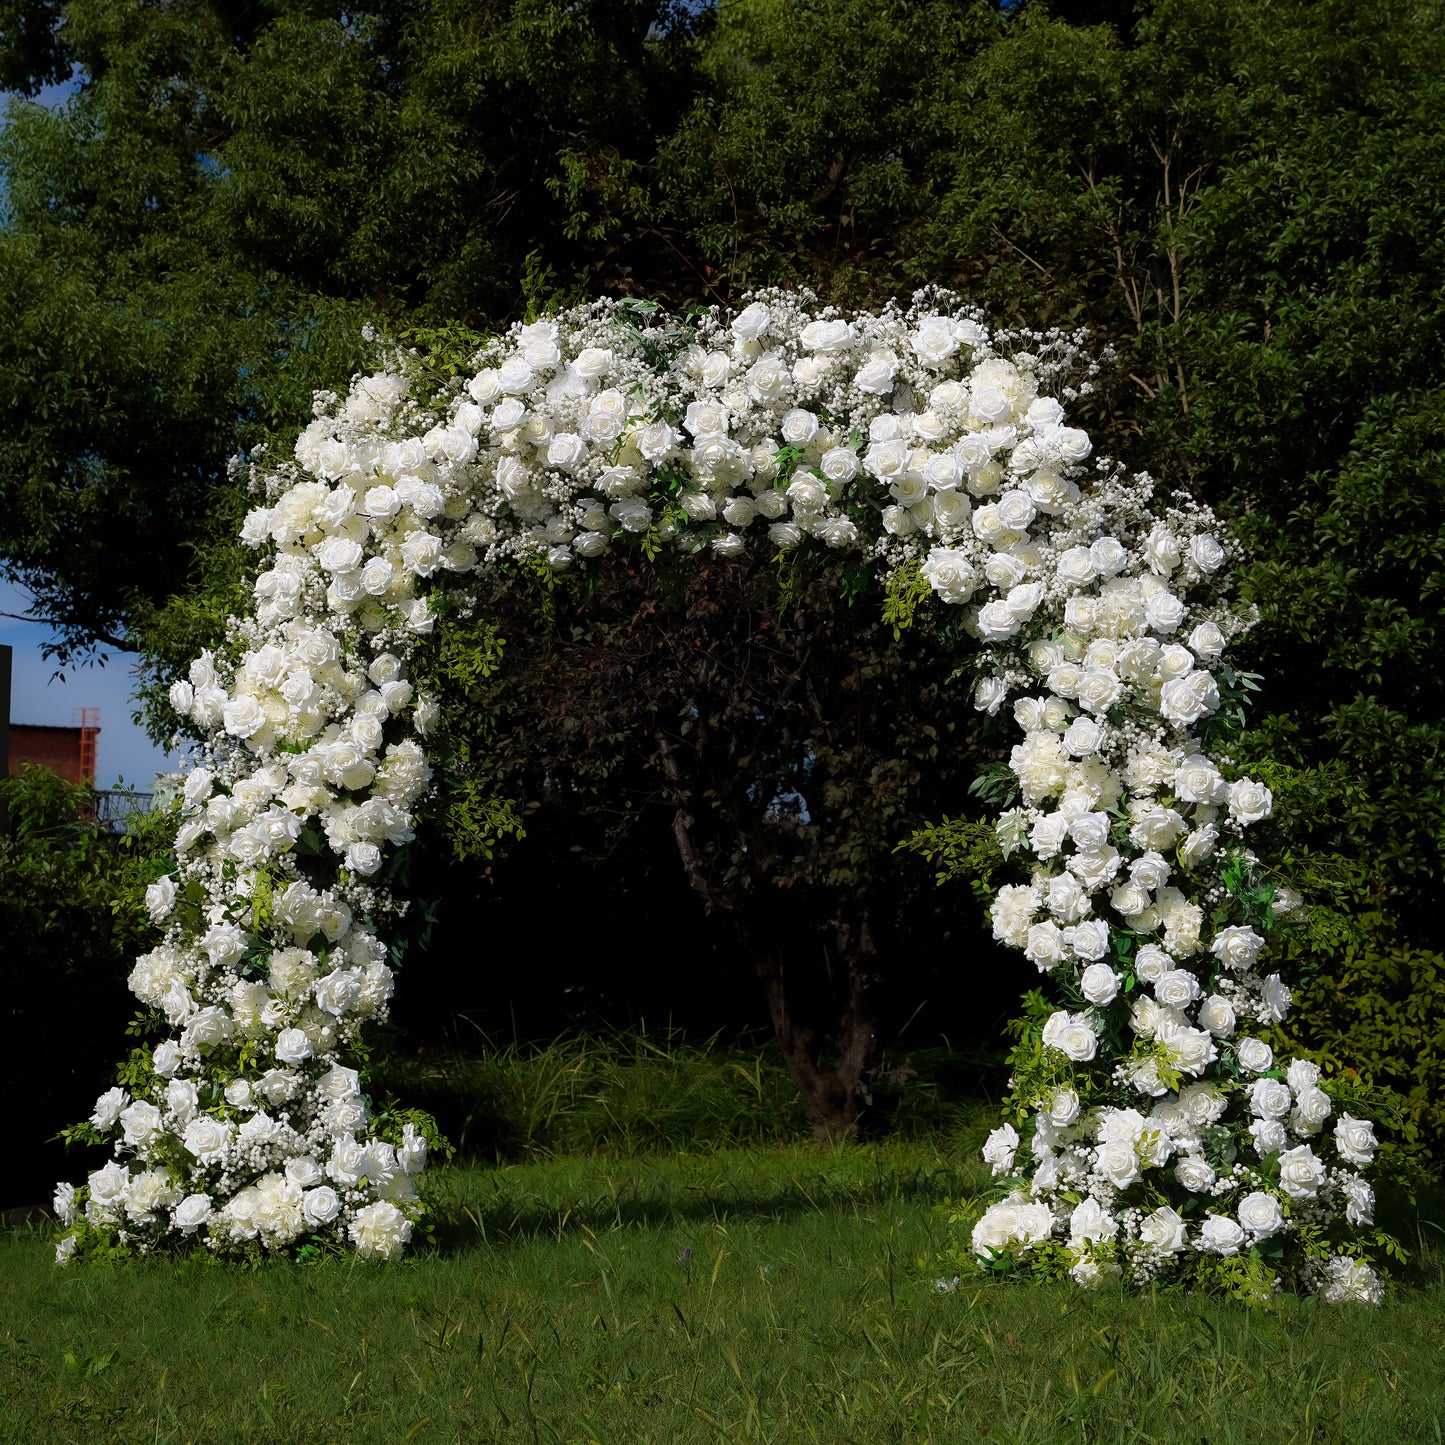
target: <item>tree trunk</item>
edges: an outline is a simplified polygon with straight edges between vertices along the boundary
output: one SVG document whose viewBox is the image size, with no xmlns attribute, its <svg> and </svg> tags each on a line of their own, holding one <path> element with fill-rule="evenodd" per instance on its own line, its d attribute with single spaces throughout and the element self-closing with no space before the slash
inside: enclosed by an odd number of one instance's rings
<svg viewBox="0 0 1445 1445">
<path fill-rule="evenodd" d="M 866 916 L 860 922 L 855 936 L 846 926 L 839 929 L 839 945 L 847 970 L 847 994 L 840 1012 L 832 1068 L 819 1069 L 811 1030 L 799 1026 L 789 1005 L 782 958 L 773 950 L 754 954 L 756 972 L 766 996 L 777 1041 L 789 1075 L 802 1094 L 815 1135 L 832 1142 L 853 1138 L 861 1108 L 869 1100 L 864 1080 L 876 1043 L 876 1028 L 867 1007 L 863 959 L 873 952 Z"/>
<path fill-rule="evenodd" d="M 766 998 L 776 1038 L 788 1072 L 804 1100 L 815 1136 L 835 1142 L 853 1137 L 861 1106 L 870 1101 L 864 1080 L 876 1046 L 876 1028 L 866 1002 L 866 967 L 875 952 L 866 914 L 862 914 L 855 927 L 840 922 L 836 931 L 836 951 L 846 970 L 846 992 L 833 1041 L 833 1068 L 819 1069 L 812 1031 L 798 1024 L 789 1001 L 782 958 L 773 950 L 754 952 L 755 969 Z M 691 834 L 694 820 L 685 807 L 681 771 L 668 738 L 658 732 L 656 740 L 662 769 L 677 791 L 672 831 L 679 857 L 690 884 L 711 911 L 736 917 L 735 900 L 726 890 L 714 888 L 700 860 Z"/>
</svg>

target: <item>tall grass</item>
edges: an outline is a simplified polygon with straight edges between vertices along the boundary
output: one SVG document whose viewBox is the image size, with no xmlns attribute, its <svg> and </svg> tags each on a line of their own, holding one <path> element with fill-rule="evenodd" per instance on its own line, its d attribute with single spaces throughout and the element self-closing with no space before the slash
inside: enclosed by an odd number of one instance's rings
<svg viewBox="0 0 1445 1445">
<path fill-rule="evenodd" d="M 518 1160 L 589 1151 L 631 1155 L 657 1151 L 706 1150 L 803 1140 L 810 1132 L 803 1106 L 773 1047 L 726 1046 L 714 1038 L 696 1046 L 669 1031 L 571 1037 L 535 1046 L 480 1038 L 473 1049 L 384 1056 L 370 1074 L 369 1087 L 431 1111 L 463 1157 Z M 975 1095 L 982 1066 L 970 1057 L 935 1048 L 876 1070 L 873 1105 L 862 1121 L 864 1131 L 910 1138 L 976 1133 L 987 1113 Z"/>
<path fill-rule="evenodd" d="M 1437 1254 L 1377 1312 L 1337 1311 L 1290 1299 L 1264 1310 L 1170 1294 L 1143 1297 L 965 1282 L 940 1291 L 934 1261 L 945 1237 L 937 1201 L 979 1191 L 987 1176 L 959 1150 L 896 1140 L 836 1150 L 794 1145 L 622 1158 L 600 1154 L 440 1171 L 438 1245 L 401 1267 L 271 1265 L 256 1271 L 152 1261 L 121 1269 L 57 1271 L 38 1231 L 0 1239 L 0 1442 L 153 1442 L 427 1441 L 668 1445 L 1007 1441 L 1020 1445 L 1439 1441 L 1445 1385 L 1445 1271 Z"/>
</svg>

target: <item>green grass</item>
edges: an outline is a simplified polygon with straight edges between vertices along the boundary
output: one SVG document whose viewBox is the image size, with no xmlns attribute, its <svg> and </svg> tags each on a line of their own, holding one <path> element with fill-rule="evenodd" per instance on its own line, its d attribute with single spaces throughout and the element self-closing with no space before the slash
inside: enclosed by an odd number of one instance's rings
<svg viewBox="0 0 1445 1445">
<path fill-rule="evenodd" d="M 571 1036 L 533 1046 L 479 1038 L 472 1049 L 382 1056 L 367 1074 L 372 1094 L 393 1095 L 411 1106 L 429 1110 L 458 1149 L 473 1157 L 520 1159 L 604 1149 L 611 1154 L 632 1154 L 681 1149 L 698 1150 L 799 1141 L 812 1135 L 803 1106 L 774 1046 L 726 1045 L 716 1038 L 692 1045 L 674 1030 Z M 936 1047 L 886 1062 L 874 1073 L 873 1102 L 862 1119 L 863 1131 L 912 1138 L 951 1134 L 990 1115 L 980 1098 L 980 1085 L 1005 1073 L 1000 1060 Z"/>
<path fill-rule="evenodd" d="M 946 1238 L 936 1201 L 979 1189 L 985 1180 L 961 1149 L 897 1141 L 837 1150 L 794 1145 L 644 1157 L 562 1157 L 500 1167 L 458 1166 L 438 1174 L 438 1248 L 399 1267 L 186 1267 L 158 1259 L 127 1268 L 56 1271 L 40 1232 L 14 1232 L 0 1244 L 0 1440 L 22 1442 L 464 1441 L 469 1442 L 860 1442 L 1220 1442 L 1439 1441 L 1445 1389 L 1445 1279 L 1438 1256 L 1378 1312 L 1335 1311 L 1292 1300 L 1264 1310 L 1179 1296 L 1130 1297 L 963 1281 L 953 1293 L 936 1290 L 933 1257 Z"/>
</svg>

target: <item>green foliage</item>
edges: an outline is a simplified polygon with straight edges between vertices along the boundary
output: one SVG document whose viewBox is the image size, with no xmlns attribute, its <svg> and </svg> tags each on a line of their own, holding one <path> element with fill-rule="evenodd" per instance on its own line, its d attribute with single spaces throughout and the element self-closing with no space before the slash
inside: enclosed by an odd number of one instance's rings
<svg viewBox="0 0 1445 1445">
<path fill-rule="evenodd" d="M 1445 946 L 1436 895 L 1445 840 L 1445 675 L 1439 667 L 1445 576 L 1445 298 L 1445 29 L 1431 0 L 1367 9 L 1333 1 L 1145 0 L 1141 4 L 893 5 L 876 0 L 750 0 L 713 7 L 518 0 L 487 6 L 390 0 L 360 16 L 331 4 L 240 8 L 194 0 L 8 0 L 0 6 L 0 80 L 25 96 L 74 69 L 80 90 L 58 111 L 12 100 L 0 148 L 6 190 L 0 244 L 0 568 L 33 584 L 73 653 L 100 639 L 145 646 L 152 729 L 169 731 L 163 686 L 238 604 L 250 563 L 232 538 L 244 500 L 223 468 L 228 454 L 287 434 L 310 414 L 310 396 L 364 365 L 363 320 L 428 353 L 438 387 L 455 375 L 473 338 L 587 292 L 662 299 L 677 313 L 761 282 L 805 282 L 840 304 L 871 303 L 925 281 L 953 284 L 1002 323 L 1087 323 L 1116 359 L 1078 413 L 1099 447 L 1211 501 L 1243 540 L 1242 601 L 1259 609 L 1216 731 L 1240 765 L 1317 797 L 1313 821 L 1280 845 L 1281 873 L 1311 896 L 1304 921 L 1285 930 L 1314 990 L 1350 980 L 1376 1000 L 1310 1045 L 1345 1059 L 1364 1017 L 1378 1019 L 1380 1075 L 1420 1098 L 1421 1139 L 1433 1129 L 1428 1078 L 1408 1061 L 1434 1057 L 1434 962 Z M 512 825 L 508 789 L 457 792 L 456 834 L 483 859 Z M 885 600 L 896 646 L 908 638 L 920 579 L 904 576 Z M 541 590 L 527 624 L 566 630 L 568 597 Z M 791 564 L 780 574 L 779 613 L 814 584 Z M 1262 691 L 1248 729 L 1236 707 L 1258 673 Z M 854 572 L 829 594 L 852 598 L 864 579 Z M 477 756 L 453 747 L 458 777 Z"/>
<path fill-rule="evenodd" d="M 966 880 L 980 902 L 989 902 L 999 887 L 996 879 L 1006 860 L 995 826 L 990 820 L 944 817 L 938 822 L 916 830 L 897 846 L 918 853 L 937 868 L 936 882 L 941 885 L 961 879 Z"/>
<path fill-rule="evenodd" d="M 721 1046 L 716 1039 L 695 1047 L 665 1035 L 656 1039 L 640 1033 L 603 1038 L 573 1037 L 534 1047 L 486 1044 L 480 1052 L 385 1058 L 370 1073 L 387 1091 L 428 1104 L 468 1156 L 514 1160 L 595 1151 L 623 1157 L 658 1151 L 710 1150 L 799 1139 L 806 1135 L 806 1122 L 793 1085 L 776 1058 Z"/>
<path fill-rule="evenodd" d="M 135 955 L 146 947 L 153 931 L 144 907 L 144 888 L 161 874 L 173 836 L 167 816 L 159 812 L 132 815 L 128 831 L 118 835 L 95 821 L 96 799 L 92 789 L 72 786 L 46 769 L 33 767 L 0 781 L 0 795 L 9 819 L 0 840 L 0 952 L 5 960 L 6 1004 L 0 1029 L 0 1085 L 26 1102 L 17 1161 L 11 1167 L 12 1189 L 38 1188 L 31 1174 L 41 1166 L 43 1141 L 64 1121 L 89 1112 L 111 1062 L 122 1047 L 122 1027 L 134 1008 L 124 983 Z M 62 1018 L 71 1061 L 57 1059 L 55 1029 Z M 88 1124 L 73 1136 L 79 1144 L 90 1140 Z"/>
<path fill-rule="evenodd" d="M 912 626 L 917 608 L 932 596 L 931 586 L 921 574 L 921 565 L 916 559 L 912 559 L 897 569 L 888 579 L 885 588 L 882 618 L 884 623 L 892 628 L 895 641 L 900 640 L 904 630 Z"/>
</svg>

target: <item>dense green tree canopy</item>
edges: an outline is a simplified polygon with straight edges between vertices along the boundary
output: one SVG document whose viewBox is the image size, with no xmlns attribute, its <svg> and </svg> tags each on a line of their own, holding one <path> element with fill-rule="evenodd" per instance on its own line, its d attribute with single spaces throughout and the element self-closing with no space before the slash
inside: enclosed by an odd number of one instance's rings
<svg viewBox="0 0 1445 1445">
<path fill-rule="evenodd" d="M 713 6 L 542 0 L 381 0 L 355 12 L 320 0 L 241 4 L 226 0 L 5 0 L 0 12 L 4 83 L 25 93 L 74 69 L 79 91 L 57 111 L 13 100 L 0 146 L 7 191 L 0 255 L 0 549 L 79 647 L 108 635 L 148 648 L 163 667 L 213 629 L 236 565 L 222 543 L 238 505 L 225 458 L 306 418 L 311 392 L 364 363 L 363 320 L 400 332 L 456 319 L 486 330 L 558 297 L 621 290 L 681 304 L 725 299 L 760 281 L 810 285 L 832 299 L 863 304 L 927 281 L 953 285 L 1001 319 L 1088 324 L 1117 357 L 1085 423 L 1107 449 L 1199 493 L 1229 517 L 1250 551 L 1243 586 L 1261 614 L 1248 659 L 1270 680 L 1239 760 L 1271 757 L 1309 785 L 1300 846 L 1358 862 L 1361 887 L 1419 943 L 1445 939 L 1433 897 L 1445 835 L 1445 684 L 1440 669 L 1445 568 L 1445 19 L 1436 0 L 1359 7 L 1340 0 L 948 3 L 919 0 L 736 0 Z"/>
</svg>

